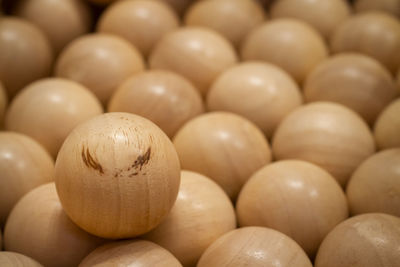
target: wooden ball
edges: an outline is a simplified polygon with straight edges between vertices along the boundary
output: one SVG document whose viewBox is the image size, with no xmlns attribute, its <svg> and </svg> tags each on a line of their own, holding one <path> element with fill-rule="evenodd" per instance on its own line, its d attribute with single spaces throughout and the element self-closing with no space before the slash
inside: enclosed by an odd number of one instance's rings
<svg viewBox="0 0 400 267">
<path fill-rule="evenodd" d="M 256 62 L 244 62 L 227 70 L 218 77 L 211 87 L 207 97 L 207 106 L 209 110 L 223 110 L 239 114 L 250 120 L 260 128 L 268 138 L 271 138 L 274 131 L 277 126 L 284 117 L 294 109 L 302 104 L 302 97 L 299 88 L 293 79 L 283 70 L 271 64 Z"/>
<path fill-rule="evenodd" d="M 43 266 L 33 259 L 21 254 L 13 252 L 0 252 L 0 266 L 5 267 L 43 267 Z"/>
<path fill-rule="evenodd" d="M 356 12 L 360 12 L 377 11 L 377 10 L 387 12 L 393 15 L 398 16 L 400 17 L 400 1 L 398 0 L 378 0 L 380 1 L 372 0 L 355 0 L 354 4 Z"/>
<path fill-rule="evenodd" d="M 45 149 L 34 140 L 27 136 L 21 134 L 4 131 L 0 133 L 0 172 L 1 176 L 0 183 L 0 228 L 4 224 L 9 213 L 14 205 L 21 197 L 34 188 L 42 184 L 50 182 L 54 179 L 54 164 L 53 160 Z"/>
<path fill-rule="evenodd" d="M 95 116 L 103 113 L 103 109 L 100 103 L 93 93 L 81 85 L 73 81 L 57 78 L 49 78 L 37 81 L 27 86 L 14 98 L 9 107 L 6 117 L 5 125 L 7 130 L 23 133 L 33 138 L 46 148 L 53 157 L 55 158 L 63 142 L 70 132 L 79 124 Z"/>
<path fill-rule="evenodd" d="M 288 115 L 281 123 L 278 127 L 275 133 L 272 146 L 274 155 L 277 160 L 286 159 L 296 159 L 308 161 L 317 165 L 323 168 L 333 175 L 342 186 L 345 186 L 352 173 L 363 160 L 374 153 L 375 149 L 373 137 L 367 125 L 356 113 L 341 105 L 327 102 L 316 102 L 299 108 Z"/>
<path fill-rule="evenodd" d="M 102 242 L 102 240 L 85 232 L 72 223 L 70 219 L 65 215 L 58 197 L 54 183 L 49 183 L 36 188 L 25 195 L 14 207 L 6 223 L 4 235 L 5 250 L 18 252 L 33 258 L 45 266 L 52 267 L 77 266 L 82 259 Z"/>
<path fill-rule="evenodd" d="M 187 9 L 194 1 L 192 0 L 156 0 L 167 4 L 176 11 L 179 15 L 183 15 Z"/>
<path fill-rule="evenodd" d="M 270 11 L 273 19 L 280 18 L 293 18 L 301 20 L 308 23 L 316 29 L 324 38 L 329 39 L 335 28 L 343 21 L 350 16 L 350 7 L 347 1 L 339 0 L 277 0 L 272 6 Z"/>
<path fill-rule="evenodd" d="M 169 212 L 176 200 L 180 181 L 180 169 L 179 160 L 173 145 L 167 136 L 154 124 L 148 120 L 136 115 L 116 112 L 98 116 L 76 127 L 66 139 L 57 157 L 55 171 L 55 179 L 58 193 L 62 204 L 66 212 L 75 223 L 88 232 L 101 237 L 117 239 L 133 237 L 147 232 L 156 227 Z"/>
<path fill-rule="evenodd" d="M 205 0 L 203 1 L 199 1 L 194 3 L 187 12 L 185 16 L 185 24 L 193 26 L 202 26 L 210 28 L 220 33 L 231 42 L 234 46 L 238 48 L 242 42 L 242 41 L 253 28 L 261 24 L 265 18 L 265 14 L 263 8 L 258 3 L 253 0 L 221 0 L 217 1 L 211 0 Z"/>
<path fill-rule="evenodd" d="M 248 36 L 244 42 L 241 51 L 242 60 L 262 60 L 277 65 L 289 73 L 298 83 L 302 83 L 309 72 L 328 56 L 328 51 L 323 39 L 311 26 L 299 20 L 291 19 L 277 19 L 272 21 L 266 22 L 252 31 Z"/>
<path fill-rule="evenodd" d="M 359 52 L 371 56 L 379 61 L 390 71 L 394 73 L 400 68 L 400 23 L 397 18 L 383 12 L 369 12 L 355 15 L 351 17 L 338 26 L 333 35 L 331 41 L 331 48 L 334 53 L 349 51 Z"/>
<path fill-rule="evenodd" d="M 21 89 L 28 84 L 36 80 L 49 75 L 53 59 L 51 46 L 49 42 L 42 31 L 30 22 L 14 17 L 0 17 L 0 78 L 7 91 L 8 96 L 11 98 Z"/>
<path fill-rule="evenodd" d="M 379 149 L 385 149 L 395 147 L 400 147 L 400 116 L 399 118 L 400 110 L 400 99 L 398 98 L 387 106 L 382 112 L 379 116 L 374 126 L 374 134 L 377 145 Z"/>
<path fill-rule="evenodd" d="M 104 6 L 102 5 L 107 5 L 112 3 L 115 2 L 120 1 L 118 0 L 86 0 L 94 4 Z"/>
<path fill-rule="evenodd" d="M 232 231 L 224 235 L 215 241 L 203 254 L 197 266 L 200 267 L 217 267 L 221 266 L 232 267 L 258 266 L 271 267 L 279 266 L 284 267 L 289 267 L 293 266 L 300 267 L 313 267 L 307 256 L 297 243 L 285 235 L 277 231 L 271 229 L 260 227 L 244 227 Z"/>
<path fill-rule="evenodd" d="M 185 124 L 177 133 L 173 141 L 178 154 L 183 169 L 194 171 L 203 174 L 217 182 L 225 191 L 231 199 L 235 199 L 244 183 L 249 179 L 252 174 L 263 166 L 271 161 L 271 154 L 268 142 L 261 131 L 252 123 L 243 117 L 231 113 L 223 112 L 212 112 L 197 117 Z"/>
<path fill-rule="evenodd" d="M 204 112 L 203 102 L 201 96 L 194 86 L 187 80 L 183 77 L 170 71 L 154 70 L 150 70 L 132 76 L 120 85 L 110 100 L 108 107 L 108 111 L 115 112 L 117 111 L 137 114 L 150 120 L 160 127 L 171 139 L 182 125 L 192 118 Z"/>
<path fill-rule="evenodd" d="M 104 32 L 118 35 L 131 42 L 134 46 L 138 48 L 143 55 L 147 56 L 153 48 L 154 46 L 165 34 L 174 30 L 178 27 L 179 21 L 173 10 L 168 6 L 163 3 L 157 1 L 139 0 L 126 0 L 122 1 L 119 1 L 107 8 L 102 14 L 97 25 L 98 32 Z"/>
<path fill-rule="evenodd" d="M 229 198 L 226 194 L 215 182 L 204 176 L 193 172 L 185 171 L 181 171 L 181 183 L 176 203 L 167 217 L 160 225 L 143 237 L 160 245 L 169 251 L 185 266 L 195 266 L 200 257 L 207 247 L 218 238 L 224 234 L 236 228 L 236 222 L 235 211 Z"/>
<path fill-rule="evenodd" d="M 398 72 L 397 73 L 396 80 L 398 87 L 400 93 L 400 67 Z"/>
<path fill-rule="evenodd" d="M 3 127 L 3 124 L 6 111 L 8 103 L 8 99 L 6 91 L 0 80 L 0 129 L 4 128 Z"/>
<path fill-rule="evenodd" d="M 339 223 L 348 217 L 347 201 L 343 190 L 331 175 L 320 167 L 307 162 L 296 160 L 285 160 L 276 162 L 266 166 L 254 174 L 244 186 L 240 193 L 236 206 L 237 213 L 240 226 L 265 226 L 279 231 L 289 236 L 299 244 L 311 258 L 314 258 L 320 244 L 326 235 Z"/>
<path fill-rule="evenodd" d="M 56 1 L 52 0 L 26 0 L 21 2 L 17 6 L 16 15 L 26 19 L 37 25 L 46 35 L 56 53 L 60 52 L 64 46 L 74 39 L 90 30 L 92 22 L 92 16 L 91 11 L 86 3 L 80 0 L 60 0 Z"/>
<path fill-rule="evenodd" d="M 208 29 L 199 27 L 184 27 L 166 35 L 156 46 L 150 56 L 149 64 L 152 69 L 164 69 L 173 71 L 178 73 L 189 79 L 193 83 L 203 96 L 205 96 L 209 87 L 216 77 L 226 69 L 235 64 L 237 60 L 236 54 L 230 43 L 218 33 Z"/>
<path fill-rule="evenodd" d="M 307 102 L 322 101 L 329 101 L 342 104 L 357 112 L 368 124 L 373 125 L 377 117 L 384 108 L 395 98 L 400 94 L 393 80 L 390 72 L 376 60 L 362 54 L 350 53 L 345 53 L 333 56 L 323 62 L 314 69 L 307 78 L 304 87 L 304 94 Z"/>
<path fill-rule="evenodd" d="M 122 241 L 110 243 L 99 247 L 89 254 L 81 263 L 78 267 L 107 266 L 117 266 L 122 267 L 135 266 L 139 267 L 144 266 L 180 267 L 182 266 L 179 262 L 170 252 L 154 243 L 143 240 L 129 240 L 127 241 Z"/>
<path fill-rule="evenodd" d="M 400 243 L 400 218 L 385 214 L 373 213 L 353 217 L 343 222 L 330 232 L 321 245 L 316 258 L 315 267 L 335 267 L 339 266 L 344 267 L 398 267 L 400 260 L 400 255 L 399 251 Z"/>
<path fill-rule="evenodd" d="M 119 37 L 113 35 L 101 33 L 84 35 L 70 43 L 61 53 L 55 67 L 55 72 L 56 76 L 73 80 L 82 84 L 91 90 L 99 99 L 105 105 L 111 96 L 119 85 L 122 82 L 131 75 L 144 69 L 144 64 L 143 59 L 139 52 L 127 41 Z"/>
</svg>

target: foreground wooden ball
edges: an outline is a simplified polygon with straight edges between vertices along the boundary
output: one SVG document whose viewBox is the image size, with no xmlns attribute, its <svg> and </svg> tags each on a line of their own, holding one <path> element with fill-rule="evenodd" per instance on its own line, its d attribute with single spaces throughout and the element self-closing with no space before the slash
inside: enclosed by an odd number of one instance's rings
<svg viewBox="0 0 400 267">
<path fill-rule="evenodd" d="M 116 111 L 133 113 L 144 117 L 150 120 L 160 127 L 171 139 L 186 121 L 204 112 L 203 102 L 201 96 L 195 87 L 187 80 L 183 77 L 173 72 L 160 70 L 152 70 L 133 75 L 120 85 L 110 100 L 107 111 L 116 112 Z"/>
<path fill-rule="evenodd" d="M 272 6 L 270 11 L 272 18 L 293 18 L 301 20 L 308 23 L 320 32 L 320 34 L 328 40 L 335 28 L 343 21 L 350 16 L 350 6 L 346 1 L 340 0 L 298 0 L 276 0 Z"/>
<path fill-rule="evenodd" d="M 143 240 L 130 240 L 126 241 L 122 241 L 110 243 L 99 247 L 89 254 L 81 263 L 78 267 L 107 266 L 117 266 L 121 267 L 136 266 L 152 266 L 175 267 L 182 267 L 180 263 L 170 252 L 154 243 Z"/>
<path fill-rule="evenodd" d="M 185 24 L 193 26 L 202 26 L 210 28 L 220 33 L 231 42 L 234 46 L 238 48 L 242 42 L 242 41 L 252 29 L 263 22 L 265 18 L 263 7 L 253 0 L 221 0 L 217 1 L 211 0 L 202 0 L 194 3 L 190 8 L 185 15 Z"/>
<path fill-rule="evenodd" d="M 121 82 L 131 75 L 144 69 L 144 63 L 142 57 L 135 47 L 134 47 L 127 41 L 114 35 L 97 33 L 83 36 L 70 43 L 61 53 L 55 67 L 55 72 L 56 76 L 73 80 L 82 84 L 91 90 L 99 99 L 103 104 L 107 103 L 109 99 Z"/>
<path fill-rule="evenodd" d="M 42 31 L 34 25 L 28 21 L 13 17 L 0 17 L 0 78 L 7 91 L 8 96 L 12 98 L 18 91 L 31 82 L 49 75 L 53 59 L 52 50 L 50 44 Z"/>
<path fill-rule="evenodd" d="M 0 266 L 5 267 L 43 267 L 43 266 L 33 259 L 21 254 L 13 252 L 0 252 Z"/>
<path fill-rule="evenodd" d="M 398 19 L 384 12 L 369 12 L 355 15 L 351 17 L 340 25 L 335 31 L 331 40 L 331 48 L 334 53 L 349 51 L 360 52 L 370 56 L 378 60 L 390 71 L 394 73 L 400 68 L 400 23 Z"/>
<path fill-rule="evenodd" d="M 271 154 L 268 142 L 259 129 L 249 121 L 240 116 L 231 113 L 223 112 L 212 112 L 197 117 L 185 124 L 177 133 L 173 141 L 179 157 L 183 169 L 194 171 L 205 175 L 218 183 L 232 199 L 236 198 L 241 188 L 254 172 L 271 161 Z"/>
<path fill-rule="evenodd" d="M 198 260 L 206 248 L 219 237 L 228 232 L 236 228 L 236 222 L 235 211 L 229 198 L 223 190 L 215 182 L 204 176 L 193 172 L 185 171 L 181 171 L 181 183 L 176 203 L 167 217 L 162 223 L 149 233 L 142 237 L 154 242 L 165 248 L 169 251 L 185 266 L 195 266 Z"/>
<path fill-rule="evenodd" d="M 293 19 L 277 19 L 272 21 L 266 22 L 253 30 L 248 36 L 244 42 L 241 51 L 242 60 L 263 60 L 276 65 L 288 72 L 297 82 L 301 83 L 312 69 L 327 57 L 328 53 L 327 48 L 321 36 L 309 25 L 301 21 Z"/>
<path fill-rule="evenodd" d="M 239 195 L 236 207 L 240 226 L 250 226 L 255 225 L 268 227 L 279 231 L 289 236 L 299 244 L 311 258 L 314 258 L 320 244 L 326 235 L 339 223 L 348 217 L 347 201 L 343 190 L 331 175 L 320 167 L 307 162 L 295 160 L 285 160 L 270 164 L 255 173 L 244 186 Z"/>
<path fill-rule="evenodd" d="M 315 267 L 335 267 L 339 266 L 344 267 L 398 267 L 400 260 L 400 254 L 398 249 L 400 246 L 400 218 L 385 214 L 373 213 L 353 217 L 341 223 L 333 230 L 329 234 L 322 243 L 317 255 L 315 263 Z"/>
<path fill-rule="evenodd" d="M 374 128 L 374 134 L 377 145 L 379 149 L 385 149 L 395 147 L 400 147 L 400 99 L 396 99 L 396 100 L 389 104 L 381 113 L 376 121 Z"/>
<path fill-rule="evenodd" d="M 246 227 L 234 230 L 224 235 L 215 241 L 203 254 L 197 266 L 200 267 L 217 267 L 221 266 L 232 267 L 258 266 L 271 267 L 279 266 L 284 267 L 294 266 L 299 267 L 313 267 L 307 256 L 297 243 L 285 235 L 277 231 L 271 229 L 260 227 Z"/>
<path fill-rule="evenodd" d="M 4 245 L 6 250 L 18 252 L 33 258 L 45 266 L 52 267 L 77 266 L 82 259 L 103 241 L 98 238 L 93 236 L 85 232 L 72 223 L 70 219 L 66 216 L 59 200 L 54 183 L 50 183 L 41 186 L 27 193 L 15 206 L 10 214 L 5 227 L 4 238 Z"/>
<path fill-rule="evenodd" d="M 327 102 L 316 102 L 299 108 L 288 115 L 280 124 L 275 133 L 272 144 L 274 155 L 277 160 L 286 159 L 298 159 L 308 161 L 317 165 L 323 168 L 333 175 L 342 186 L 345 186 L 352 173 L 363 160 L 374 153 L 375 149 L 373 137 L 367 125 L 356 113 L 341 105 Z"/>
<path fill-rule="evenodd" d="M 222 110 L 236 113 L 245 117 L 255 123 L 265 134 L 270 139 L 276 127 L 285 116 L 302 103 L 302 96 L 298 87 L 294 80 L 285 72 L 281 69 L 271 64 L 256 62 L 242 63 L 227 70 L 220 75 L 213 84 L 210 89 L 207 96 L 207 105 L 208 109 L 213 111 Z"/>
<path fill-rule="evenodd" d="M 34 188 L 42 184 L 50 182 L 54 179 L 54 164 L 53 160 L 46 150 L 34 140 L 27 136 L 21 134 L 4 131 L 0 133 L 0 172 L 1 176 L 0 183 L 0 226 L 4 225 L 9 213 L 14 205 L 21 197 Z"/>
<path fill-rule="evenodd" d="M 24 18 L 30 21 L 39 27 L 46 35 L 52 45 L 53 49 L 57 53 L 68 43 L 74 39 L 90 30 L 92 22 L 92 15 L 90 9 L 84 1 L 78 0 L 60 0 L 56 1 L 52 0 L 25 0 L 20 2 L 17 6 L 16 15 Z"/>
<path fill-rule="evenodd" d="M 237 59 L 235 51 L 229 42 L 218 33 L 208 29 L 199 27 L 183 27 L 178 30 L 168 34 L 156 45 L 149 59 L 149 64 L 152 69 L 164 69 L 173 71 L 178 73 L 189 79 L 193 83 L 203 96 L 205 96 L 209 87 L 216 77 L 226 69 L 236 63 Z"/>
<path fill-rule="evenodd" d="M 96 117 L 76 127 L 66 139 L 56 159 L 55 178 L 57 189 L 62 204 L 67 214 L 75 223 L 88 232 L 106 238 L 127 238 L 136 236 L 147 232 L 158 225 L 169 212 L 176 200 L 180 181 L 180 165 L 176 152 L 169 138 L 154 124 L 148 120 L 136 115 L 125 113 L 108 113 Z"/>
<path fill-rule="evenodd" d="M 355 4 L 354 4 L 356 12 L 364 12 L 378 10 L 387 12 L 400 17 L 400 1 L 398 0 L 378 0 L 380 1 L 372 0 L 355 0 Z"/>
<path fill-rule="evenodd" d="M 6 118 L 5 126 L 7 130 L 23 133 L 33 138 L 46 148 L 53 157 L 55 158 L 63 142 L 70 132 L 79 124 L 97 115 L 103 114 L 103 109 L 100 103 L 93 93 L 80 84 L 66 79 L 54 78 L 49 78 L 37 81 L 27 86 L 14 98 L 9 107 Z"/>
<path fill-rule="evenodd" d="M 177 16 L 170 7 L 158 1 L 138 0 L 125 0 L 123 1 L 119 1 L 109 7 L 102 13 L 97 26 L 97 31 L 119 35 L 132 43 L 143 55 L 147 56 L 153 48 L 156 43 L 167 33 L 177 28 L 179 23 Z"/>
<path fill-rule="evenodd" d="M 372 125 L 382 110 L 395 98 L 399 95 L 398 89 L 394 82 L 390 72 L 383 67 L 378 61 L 362 54 L 352 53 L 343 53 L 331 57 L 316 67 L 307 78 L 305 83 L 304 90 L 305 99 L 309 102 L 320 101 L 330 101 L 342 104 L 352 109 L 362 116 L 366 122 Z"/>
<path fill-rule="evenodd" d="M 4 128 L 3 127 L 4 118 L 6 111 L 6 110 L 8 103 L 8 99 L 6 91 L 3 85 L 0 80 L 0 129 Z"/>
</svg>

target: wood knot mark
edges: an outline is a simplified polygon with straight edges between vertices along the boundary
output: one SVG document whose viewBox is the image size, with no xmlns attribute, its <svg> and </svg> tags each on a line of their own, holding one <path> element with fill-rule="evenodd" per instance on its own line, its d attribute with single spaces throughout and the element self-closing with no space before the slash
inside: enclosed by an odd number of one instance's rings
<svg viewBox="0 0 400 267">
<path fill-rule="evenodd" d="M 93 169 L 98 171 L 102 174 L 104 174 L 104 172 L 102 166 L 94 159 L 90 153 L 89 149 L 83 146 L 82 149 L 81 153 L 82 159 L 85 164 L 88 168 L 93 168 Z"/>
<path fill-rule="evenodd" d="M 146 152 L 142 155 L 139 155 L 132 165 L 131 167 L 135 169 L 143 170 L 142 169 L 142 167 L 148 163 L 150 159 L 151 155 L 151 147 L 149 147 Z"/>
</svg>

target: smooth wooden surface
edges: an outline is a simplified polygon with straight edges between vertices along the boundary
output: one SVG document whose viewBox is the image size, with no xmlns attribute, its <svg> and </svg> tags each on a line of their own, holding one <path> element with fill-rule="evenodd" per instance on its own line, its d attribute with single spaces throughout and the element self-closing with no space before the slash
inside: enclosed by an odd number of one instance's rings
<svg viewBox="0 0 400 267">
<path fill-rule="evenodd" d="M 253 0 L 221 0 L 217 1 L 211 0 L 204 0 L 195 2 L 194 2 L 187 12 L 186 12 L 184 21 L 186 25 L 208 27 L 220 33 L 226 38 L 238 49 L 243 40 L 252 29 L 263 22 L 265 18 L 265 13 L 262 6 Z"/>
<path fill-rule="evenodd" d="M 31 257 L 47 267 L 62 267 L 77 266 L 82 259 L 103 241 L 85 232 L 79 228 L 68 218 L 64 212 L 58 197 L 54 183 L 49 183 L 36 188 L 25 195 L 14 207 L 7 221 L 4 234 L 4 245 L 6 250 L 10 251 L 14 251 Z"/>
<path fill-rule="evenodd" d="M 90 266 L 107 267 L 117 266 L 122 267 L 145 267 L 149 266 L 172 267 L 178 267 L 182 266 L 179 262 L 170 252 L 154 243 L 143 240 L 129 240 L 127 241 L 122 241 L 110 243 L 99 247 L 89 254 L 81 263 L 78 267 L 92 267 Z"/>
<path fill-rule="evenodd" d="M 25 134 L 33 138 L 37 141 L 55 158 L 63 142 L 70 132 L 79 124 L 95 116 L 103 113 L 103 109 L 99 101 L 92 92 L 83 86 L 71 80 L 56 78 L 47 78 L 32 83 L 23 89 L 12 101 L 8 109 L 5 121 L 5 130 L 19 132 Z"/>
<path fill-rule="evenodd" d="M 100 6 L 104 6 L 112 3 L 115 2 L 120 1 L 118 0 L 87 0 L 87 1 Z"/>
<path fill-rule="evenodd" d="M 383 214 L 366 214 L 353 217 L 341 223 L 332 231 L 328 235 L 321 245 L 315 263 L 315 267 L 335 267 L 339 266 L 344 267 L 399 267 L 400 255 L 398 248 L 400 247 L 400 218 L 394 216 Z"/>
<path fill-rule="evenodd" d="M 378 0 L 380 1 L 372 0 L 355 0 L 355 4 L 354 4 L 356 13 L 357 12 L 379 11 L 384 11 L 396 16 L 400 17 L 400 1 L 398 0 Z"/>
<path fill-rule="evenodd" d="M 4 16 L 0 18 L 0 79 L 7 91 L 8 96 L 11 98 L 21 89 L 29 83 L 46 76 L 50 74 L 53 57 L 52 49 L 50 44 L 43 32 L 33 24 L 25 20 L 14 17 Z"/>
<path fill-rule="evenodd" d="M 40 264 L 36 261 L 28 257 L 18 253 L 12 252 L 7 252 L 3 251 L 5 252 L 0 252 L 0 266 L 5 267 L 42 267 L 44 266 Z"/>
<path fill-rule="evenodd" d="M 2 129 L 4 125 L 4 119 L 8 103 L 8 97 L 6 91 L 6 90 L 3 85 L 1 81 L 0 82 L 0 129 Z"/>
<path fill-rule="evenodd" d="M 335 53 L 350 51 L 363 53 L 372 57 L 379 61 L 390 71 L 394 73 L 400 68 L 400 22 L 397 17 L 392 16 L 385 12 L 376 12 L 370 12 L 357 14 L 351 17 L 340 25 L 335 31 L 330 42 L 332 52 Z"/>
<path fill-rule="evenodd" d="M 85 35 L 74 40 L 62 51 L 57 61 L 55 68 L 55 74 L 56 76 L 73 80 L 82 84 L 91 90 L 98 98 L 105 105 L 120 83 L 133 74 L 144 70 L 144 62 L 142 57 L 138 50 L 127 41 L 117 36 L 103 33 Z"/>
<path fill-rule="evenodd" d="M 3 240 L 2 235 L 2 231 L 0 228 L 0 251 L 2 251 L 3 245 L 2 246 Z"/>
<path fill-rule="evenodd" d="M 148 120 L 133 114 L 115 112 L 98 116 L 80 125 L 68 136 L 61 149 L 56 160 L 55 179 L 58 193 L 62 204 L 66 212 L 75 223 L 90 233 L 103 237 L 112 239 L 133 237 L 147 232 L 158 225 L 169 212 L 175 202 L 179 188 L 180 178 L 180 168 L 178 156 L 169 138 L 154 124 Z"/>
<path fill-rule="evenodd" d="M 198 27 L 183 27 L 165 36 L 155 47 L 149 58 L 149 66 L 153 69 L 161 69 L 170 70 L 178 73 L 190 80 L 203 96 L 205 96 L 211 84 L 218 75 L 228 68 L 236 63 L 237 59 L 235 51 L 230 43 L 218 33 L 206 28 Z"/>
<path fill-rule="evenodd" d="M 261 131 L 253 123 L 242 117 L 231 113 L 223 112 L 212 112 L 197 117 L 185 124 L 178 132 L 173 140 L 176 149 L 183 169 L 194 171 L 202 174 L 212 179 L 218 183 L 232 199 L 236 199 L 241 188 L 254 172 L 271 161 L 271 152 L 268 142 Z"/>
<path fill-rule="evenodd" d="M 104 11 L 99 19 L 97 26 L 98 31 L 117 35 L 124 38 L 132 43 L 143 55 L 147 56 L 153 48 L 165 34 L 174 30 L 178 27 L 179 23 L 178 17 L 170 7 L 162 2 L 145 0 L 122 0 L 124 1 L 119 1 L 109 7 Z"/>
<path fill-rule="evenodd" d="M 328 56 L 328 50 L 321 35 L 309 25 L 299 20 L 291 19 L 278 19 L 266 22 L 254 29 L 248 36 L 244 42 L 241 51 L 241 56 L 243 60 L 262 60 L 277 65 L 289 73 L 298 83 L 302 83 L 309 72 Z"/>
<path fill-rule="evenodd" d="M 202 97 L 194 86 L 184 77 L 173 72 L 160 70 L 151 70 L 133 75 L 120 85 L 117 90 L 113 95 L 108 106 L 108 111 L 113 112 L 127 112 L 139 115 L 151 120 L 157 125 L 171 138 L 172 138 L 182 125 L 192 118 L 204 112 L 204 107 Z"/>
<path fill-rule="evenodd" d="M 194 172 L 186 171 L 182 171 L 180 188 L 176 202 L 171 211 L 163 222 L 153 230 L 142 237 L 154 242 L 165 248 L 169 251 L 185 266 L 196 266 L 197 261 L 208 246 L 218 238 L 224 234 L 236 228 L 236 220 L 234 208 L 229 198 L 220 186 L 209 178 Z"/>
<path fill-rule="evenodd" d="M 385 149 L 389 148 L 400 147 L 400 99 L 398 98 L 387 106 L 381 113 L 376 121 L 374 128 L 374 134 L 377 145 L 379 149 Z"/>
<path fill-rule="evenodd" d="M 342 105 L 328 102 L 315 102 L 298 108 L 287 116 L 278 127 L 274 136 L 272 146 L 274 155 L 276 160 L 289 159 L 296 159 L 308 161 L 317 165 L 323 168 L 332 174 L 343 187 L 345 186 L 352 173 L 363 160 L 374 153 L 375 146 L 372 134 L 368 126 L 356 113 Z"/>
<path fill-rule="evenodd" d="M 46 35 L 56 53 L 60 52 L 63 47 L 71 41 L 79 36 L 88 32 L 91 28 L 93 19 L 92 16 L 91 11 L 85 1 L 77 0 L 25 0 L 18 3 L 15 14 L 30 21 L 39 27 Z"/>
<path fill-rule="evenodd" d="M 207 96 L 207 106 L 208 110 L 213 111 L 221 110 L 235 113 L 243 116 L 257 125 L 264 133 L 269 138 L 271 138 L 275 129 L 282 119 L 293 110 L 302 104 L 302 96 L 298 86 L 292 78 L 283 70 L 271 64 L 259 62 L 244 62 L 228 69 L 220 75 L 212 85 Z"/>
<path fill-rule="evenodd" d="M 183 16 L 187 9 L 193 2 L 193 0 L 156 0 L 167 4 L 172 8 L 180 15 Z"/>
<path fill-rule="evenodd" d="M 285 235 L 277 231 L 271 229 L 260 227 L 246 227 L 234 230 L 224 235 L 215 241 L 205 252 L 202 256 L 197 267 L 243 267 L 247 266 L 258 267 L 273 267 L 277 266 L 286 267 L 292 266 L 301 267 L 313 267 L 307 256 L 297 243 Z"/>
<path fill-rule="evenodd" d="M 44 183 L 51 182 L 54 178 L 54 164 L 53 160 L 46 150 L 39 144 L 28 136 L 16 133 L 2 131 L 0 134 L 0 171 L 1 175 L 0 184 L 0 226 L 3 226 L 10 211 L 17 201 L 25 194 L 34 188 Z"/>
<path fill-rule="evenodd" d="M 304 94 L 307 102 L 324 101 L 330 101 L 342 104 L 357 112 L 369 125 L 373 125 L 377 117 L 384 108 L 399 95 L 399 90 L 394 82 L 390 72 L 382 65 L 374 59 L 365 55 L 356 53 L 341 53 L 331 57 L 317 66 L 310 74 L 307 78 L 304 87 Z"/>
<path fill-rule="evenodd" d="M 353 174 L 347 187 L 347 195 L 348 197 L 350 210 L 353 215 L 365 213 L 376 212 L 385 213 L 400 217 L 400 148 L 395 148 L 393 149 L 384 150 L 371 156 L 360 165 Z"/>
<path fill-rule="evenodd" d="M 306 22 L 315 28 L 325 39 L 329 39 L 336 27 L 347 18 L 350 16 L 351 9 L 347 1 L 341 0 L 278 0 L 273 3 L 270 10 L 271 16 L 273 19 L 280 18 L 294 18 Z"/>
<path fill-rule="evenodd" d="M 341 187 L 330 174 L 318 166 L 304 161 L 292 160 L 285 160 L 273 163 L 264 167 L 255 173 L 244 186 L 240 193 L 236 206 L 237 213 L 240 226 L 262 226 L 271 228 L 286 234 L 298 243 L 310 257 L 314 258 L 320 244 L 326 235 L 339 223 L 348 217 L 348 210 L 346 197 Z"/>
</svg>

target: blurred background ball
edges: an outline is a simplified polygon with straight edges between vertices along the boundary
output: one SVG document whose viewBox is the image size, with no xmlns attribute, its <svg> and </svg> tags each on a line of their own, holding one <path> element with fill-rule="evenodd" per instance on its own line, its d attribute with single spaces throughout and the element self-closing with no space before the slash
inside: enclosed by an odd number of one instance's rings
<svg viewBox="0 0 400 267">
<path fill-rule="evenodd" d="M 377 145 L 379 149 L 385 149 L 389 148 L 400 147 L 400 99 L 398 98 L 391 103 L 387 106 L 385 108 L 378 117 L 374 126 L 374 134 Z"/>
</svg>

